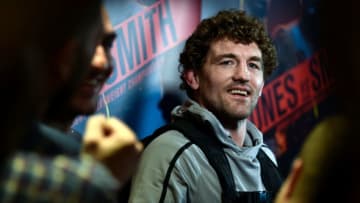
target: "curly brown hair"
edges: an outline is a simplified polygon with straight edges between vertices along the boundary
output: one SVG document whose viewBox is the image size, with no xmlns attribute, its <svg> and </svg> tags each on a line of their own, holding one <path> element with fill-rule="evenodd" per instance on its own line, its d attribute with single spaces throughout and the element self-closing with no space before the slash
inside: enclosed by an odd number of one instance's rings
<svg viewBox="0 0 360 203">
<path fill-rule="evenodd" d="M 181 75 L 182 83 L 179 88 L 185 89 L 190 97 L 192 89 L 187 84 L 183 76 L 184 71 L 191 69 L 200 69 L 204 63 L 211 44 L 219 40 L 226 38 L 237 43 L 249 44 L 255 41 L 262 53 L 263 58 L 264 78 L 267 78 L 273 71 L 277 65 L 277 58 L 275 46 L 266 32 L 263 24 L 253 17 L 247 15 L 244 11 L 234 10 L 223 10 L 216 15 L 210 18 L 202 20 L 192 35 L 187 40 L 184 48 L 179 60 L 180 63 L 179 68 Z"/>
</svg>

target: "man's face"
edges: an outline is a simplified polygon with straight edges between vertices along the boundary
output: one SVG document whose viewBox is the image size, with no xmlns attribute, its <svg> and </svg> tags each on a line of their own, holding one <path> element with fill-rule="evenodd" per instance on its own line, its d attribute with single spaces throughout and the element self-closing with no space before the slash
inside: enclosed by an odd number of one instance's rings
<svg viewBox="0 0 360 203">
<path fill-rule="evenodd" d="M 240 43 L 236 43 L 227 39 L 223 39 L 213 42 L 211 45 L 203 66 L 199 72 L 194 72 L 194 82 L 191 86 L 195 91 L 195 98 L 199 104 L 203 106 L 215 114 L 220 121 L 225 125 L 231 125 L 235 124 L 240 120 L 247 118 L 251 113 L 257 103 L 259 95 L 261 94 L 264 83 L 263 75 L 262 54 L 256 43 L 251 43 L 247 45 Z"/>
<path fill-rule="evenodd" d="M 80 86 L 75 93 L 72 98 L 70 104 L 70 108 L 77 114 L 89 114 L 93 113 L 96 109 L 100 91 L 106 81 L 112 72 L 113 68 L 112 57 L 110 53 L 110 49 L 115 38 L 115 34 L 114 30 L 105 10 L 106 9 L 102 9 L 102 13 L 103 25 L 104 30 L 96 47 L 95 52 L 91 61 L 90 69 L 89 73 L 85 77 L 85 79 L 81 82 Z"/>
</svg>

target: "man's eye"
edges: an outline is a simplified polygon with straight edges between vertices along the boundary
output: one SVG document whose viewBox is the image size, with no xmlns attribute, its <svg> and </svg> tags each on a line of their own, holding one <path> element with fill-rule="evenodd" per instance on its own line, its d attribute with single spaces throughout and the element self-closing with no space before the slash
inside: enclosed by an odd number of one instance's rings
<svg viewBox="0 0 360 203">
<path fill-rule="evenodd" d="M 110 33 L 112 34 L 107 34 L 105 38 L 102 41 L 102 46 L 106 49 L 108 50 L 111 49 L 114 43 L 116 36 L 116 34 L 114 33 Z"/>
<path fill-rule="evenodd" d="M 230 60 L 222 60 L 222 62 L 221 60 L 219 64 L 222 65 L 233 65 L 234 63 L 234 61 Z"/>
<path fill-rule="evenodd" d="M 260 69 L 260 65 L 259 65 L 255 63 L 250 63 L 247 65 L 251 68 L 256 69 Z"/>
<path fill-rule="evenodd" d="M 113 40 L 104 40 L 102 44 L 105 49 L 111 49 L 113 45 Z"/>
</svg>

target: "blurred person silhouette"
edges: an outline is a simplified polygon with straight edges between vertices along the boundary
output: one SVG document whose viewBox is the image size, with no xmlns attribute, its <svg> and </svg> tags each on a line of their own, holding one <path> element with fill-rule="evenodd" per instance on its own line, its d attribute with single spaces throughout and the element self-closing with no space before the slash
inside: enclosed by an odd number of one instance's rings
<svg viewBox="0 0 360 203">
<path fill-rule="evenodd" d="M 309 203 L 322 202 L 348 202 L 350 203 L 358 201 L 357 192 L 360 188 L 360 181 L 358 172 L 360 168 L 357 164 L 360 160 L 357 155 L 359 151 L 357 144 L 360 140 L 352 131 L 359 128 L 351 126 L 354 124 L 348 117 L 339 115 L 327 118 L 321 122 L 311 131 L 302 148 L 300 153 L 293 163 L 292 169 L 280 190 L 276 199 L 275 203 L 296 203 L 305 202 Z M 339 185 L 342 187 L 334 187 L 334 185 Z"/>
<path fill-rule="evenodd" d="M 292 170 L 283 185 L 276 199 L 276 203 L 305 202 L 309 203 L 322 202 L 338 202 L 351 203 L 359 201 L 358 194 L 360 187 L 359 163 L 360 159 L 358 155 L 360 151 L 358 145 L 360 139 L 356 132 L 359 132 L 358 116 L 360 112 L 359 103 L 360 94 L 358 90 L 359 60 L 357 60 L 357 49 L 360 45 L 358 36 L 359 30 L 351 19 L 358 19 L 359 15 L 355 9 L 355 5 L 328 1 L 320 3 L 320 22 L 322 45 L 328 56 L 322 59 L 326 62 L 326 69 L 329 75 L 334 78 L 335 82 L 334 89 L 338 109 L 336 114 L 325 119 L 317 125 L 309 135 L 300 153 L 293 163 Z M 335 25 L 341 25 L 347 28 L 346 32 Z"/>
<path fill-rule="evenodd" d="M 73 1 L 63 0 L 47 1 L 43 0 L 25 1 L 14 0 L 3 4 L 1 8 L 1 26 L 7 26 L 0 39 L 2 58 L 1 63 L 1 90 L 15 97 L 1 100 L 8 119 L 1 128 L 6 140 L 2 145 L 2 164 L 0 184 L 0 202 L 113 202 L 123 179 L 123 174 L 119 175 L 119 168 L 109 167 L 103 158 L 113 155 L 108 150 L 106 154 L 94 153 L 90 150 L 84 149 L 84 153 L 71 158 L 64 153 L 51 149 L 58 146 L 58 142 L 53 139 L 57 135 L 64 135 L 51 128 L 43 128 L 39 123 L 52 100 L 59 99 L 66 101 L 82 76 L 87 71 L 103 28 L 100 12 L 101 0 L 95 0 L 86 1 L 78 0 Z M 119 148 L 119 133 L 123 134 L 132 135 L 132 131 L 115 119 L 108 119 L 97 125 L 90 125 L 91 132 L 96 132 L 97 137 L 105 134 L 104 129 L 106 127 L 106 136 L 114 138 L 110 145 L 106 142 L 100 142 L 98 148 L 109 145 L 112 151 Z M 120 149 L 123 145 L 135 146 L 136 136 L 126 136 L 121 140 Z M 91 156 L 101 160 L 102 165 Z M 93 120 L 101 120 L 101 116 Z"/>
<path fill-rule="evenodd" d="M 105 7 L 103 5 L 101 13 L 103 20 L 104 30 L 96 47 L 95 52 L 90 65 L 90 70 L 86 75 L 84 79 L 77 88 L 71 97 L 70 101 L 62 104 L 54 103 L 46 114 L 45 122 L 66 132 L 70 131 L 71 126 L 76 116 L 83 115 L 91 115 L 96 111 L 101 89 L 113 70 L 113 59 L 110 52 L 114 41 L 116 37 L 115 31 L 112 25 Z"/>
<path fill-rule="evenodd" d="M 1 103 L 7 117 L 2 119 L 1 128 L 8 136 L 7 142 L 2 149 L 5 156 L 18 147 L 20 141 L 20 137 L 28 133 L 33 125 L 33 120 L 39 120 L 46 110 L 48 101 L 58 92 L 65 92 L 61 90 L 74 85 L 76 82 L 75 78 L 79 78 L 84 70 L 78 69 L 74 69 L 73 74 L 69 74 L 71 69 L 69 67 L 83 63 L 87 52 L 92 52 L 93 47 L 92 42 L 85 46 L 79 43 L 95 41 L 96 33 L 100 28 L 99 17 L 95 16 L 86 21 L 81 15 L 75 23 L 68 24 L 69 18 L 65 16 L 61 16 L 63 11 L 69 11 L 72 17 L 81 14 L 75 14 L 75 9 L 66 8 L 69 2 L 62 3 L 58 2 L 54 3 L 55 10 L 51 11 L 45 8 L 48 4 L 44 1 L 38 0 L 32 4 L 16 0 L 12 2 L 6 2 L 1 8 L 1 17 L 0 25 L 7 28 L 1 34 L 1 52 L 2 56 L 1 65 L 1 91 L 8 97 L 1 100 Z M 89 15 L 85 12 L 99 13 L 94 11 L 96 0 L 89 4 L 89 9 L 80 10 L 79 13 Z M 70 51 L 75 52 L 74 59 L 65 55 Z M 85 35 L 87 39 L 79 40 L 83 32 L 90 32 Z M 59 64 L 49 67 L 51 63 L 59 63 Z M 64 59 L 61 64 L 59 62 L 63 56 Z M 30 13 L 27 8 L 35 11 Z M 82 56 L 81 60 L 74 60 Z M 78 22 L 84 22 L 77 26 Z M 63 34 L 64 28 L 68 28 Z M 80 32 L 79 28 L 85 30 Z M 79 6 L 79 2 L 74 6 Z M 58 24 L 53 22 L 58 20 Z M 27 26 L 31 25 L 32 29 Z"/>
<path fill-rule="evenodd" d="M 187 39 L 184 49 L 180 56 L 182 87 L 190 98 L 183 105 L 175 107 L 172 112 L 172 124 L 161 128 L 144 140 L 145 145 L 150 142 L 145 149 L 140 161 L 138 169 L 133 178 L 129 202 L 269 202 L 281 184 L 281 178 L 277 169 L 275 156 L 263 141 L 262 133 L 247 119 L 256 105 L 264 85 L 265 78 L 270 75 L 276 65 L 276 51 L 262 24 L 257 20 L 241 11 L 231 10 L 224 10 L 213 16 L 200 22 L 193 34 Z"/>
<path fill-rule="evenodd" d="M 105 6 L 102 6 L 101 11 L 103 30 L 97 43 L 95 51 L 91 61 L 90 67 L 84 78 L 66 103 L 53 102 L 46 114 L 45 119 L 45 123 L 68 134 L 73 137 L 66 137 L 69 141 L 59 143 L 60 151 L 64 148 L 64 152 L 71 154 L 78 154 L 82 143 L 83 145 L 82 150 L 90 153 L 105 163 L 107 167 L 116 169 L 118 176 L 123 176 L 122 182 L 131 175 L 135 168 L 141 151 L 141 143 L 135 141 L 136 134 L 123 123 L 113 118 L 107 119 L 103 116 L 99 115 L 91 117 L 85 133 L 86 136 L 84 140 L 81 134 L 74 133 L 71 129 L 71 125 L 77 115 L 90 115 L 95 112 L 100 94 L 101 89 L 113 70 L 112 58 L 110 50 L 115 39 L 116 35 L 110 20 Z M 113 132 L 118 133 L 122 137 L 108 136 L 102 136 L 102 131 L 95 135 L 93 126 L 99 126 L 103 125 L 107 125 L 106 129 L 109 133 Z M 75 148 L 68 150 L 71 138 L 75 138 L 76 143 L 71 142 Z M 128 135 L 134 142 L 127 142 L 126 138 Z M 110 123 L 119 127 L 113 129 Z M 63 137 L 55 137 L 56 140 L 60 139 L 65 140 Z M 120 148 L 120 143 L 124 144 Z"/>
</svg>

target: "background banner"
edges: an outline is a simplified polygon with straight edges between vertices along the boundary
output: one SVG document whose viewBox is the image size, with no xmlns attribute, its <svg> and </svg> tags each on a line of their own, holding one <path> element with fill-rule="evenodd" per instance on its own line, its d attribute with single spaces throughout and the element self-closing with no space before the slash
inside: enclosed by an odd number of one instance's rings
<svg viewBox="0 0 360 203">
<path fill-rule="evenodd" d="M 250 118 L 263 132 L 265 141 L 277 155 L 282 172 L 286 175 L 292 161 L 310 130 L 324 117 L 334 113 L 334 100 L 330 93 L 334 82 L 325 71 L 326 65 L 326 53 L 318 43 L 318 0 L 192 0 L 106 0 L 105 4 L 116 32 L 117 36 L 111 51 L 114 58 L 114 71 L 102 90 L 103 97 L 99 100 L 98 113 L 105 113 L 105 103 L 109 106 L 110 114 L 123 120 L 133 128 L 140 139 L 150 134 L 158 127 L 169 122 L 171 109 L 175 106 L 181 104 L 185 98 L 185 93 L 179 90 L 178 56 L 182 49 L 186 39 L 192 32 L 201 19 L 214 15 L 221 9 L 242 9 L 263 21 L 276 46 L 279 59 L 279 67 L 267 81 L 258 105 Z M 87 117 L 78 117 L 72 126 L 75 130 L 82 133 L 84 129 Z"/>
</svg>

